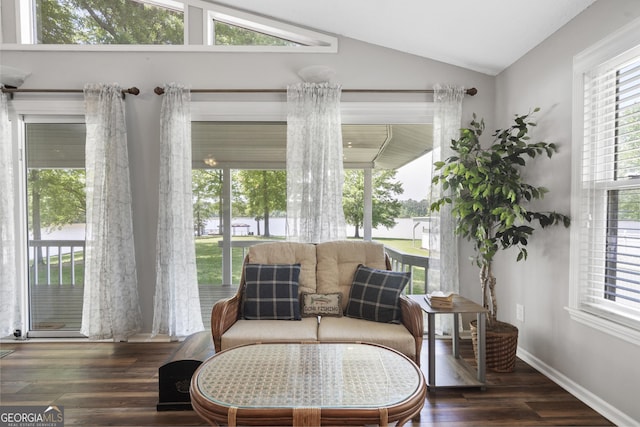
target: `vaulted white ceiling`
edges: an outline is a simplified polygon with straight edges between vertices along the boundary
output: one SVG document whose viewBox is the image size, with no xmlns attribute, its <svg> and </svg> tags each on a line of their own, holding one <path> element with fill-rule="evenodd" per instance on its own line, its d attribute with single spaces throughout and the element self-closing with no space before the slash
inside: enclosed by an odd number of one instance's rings
<svg viewBox="0 0 640 427">
<path fill-rule="evenodd" d="M 221 4 L 296 24 L 459 66 L 495 76 L 552 34 L 596 0 L 343 0 L 216 0 Z"/>
</svg>

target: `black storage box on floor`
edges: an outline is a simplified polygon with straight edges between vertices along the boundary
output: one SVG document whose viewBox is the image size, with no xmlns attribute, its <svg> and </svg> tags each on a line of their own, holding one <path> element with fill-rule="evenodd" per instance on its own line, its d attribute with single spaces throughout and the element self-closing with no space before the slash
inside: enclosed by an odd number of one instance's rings
<svg viewBox="0 0 640 427">
<path fill-rule="evenodd" d="M 157 411 L 184 410 L 192 410 L 190 398 L 189 388 L 192 376 L 195 371 L 202 363 L 202 362 L 215 354 L 212 341 L 211 333 L 207 330 L 188 336 L 180 347 L 168 358 L 166 363 L 159 368 L 159 401 L 157 405 Z"/>
</svg>

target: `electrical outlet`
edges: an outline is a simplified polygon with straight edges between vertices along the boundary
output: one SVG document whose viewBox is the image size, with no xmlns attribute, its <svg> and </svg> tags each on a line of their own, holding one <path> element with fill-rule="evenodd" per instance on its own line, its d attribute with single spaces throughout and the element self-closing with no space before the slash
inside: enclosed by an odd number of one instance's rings
<svg viewBox="0 0 640 427">
<path fill-rule="evenodd" d="M 520 304 L 516 304 L 516 319 L 521 322 L 524 322 L 524 306 Z"/>
</svg>

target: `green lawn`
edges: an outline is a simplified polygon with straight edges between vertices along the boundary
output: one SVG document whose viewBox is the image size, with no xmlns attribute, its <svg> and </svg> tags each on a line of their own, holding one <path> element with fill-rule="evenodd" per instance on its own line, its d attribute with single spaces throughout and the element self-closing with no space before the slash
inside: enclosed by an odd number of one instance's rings
<svg viewBox="0 0 640 427">
<path fill-rule="evenodd" d="M 72 284 L 71 275 L 71 254 L 63 254 L 61 258 L 62 265 L 59 264 L 59 259 L 58 255 L 49 257 L 49 265 L 44 261 L 38 264 L 38 284 L 59 284 L 68 285 Z M 76 252 L 74 255 L 75 285 L 82 285 L 84 278 L 84 258 L 82 252 Z M 35 272 L 33 260 L 29 262 L 29 271 L 30 283 L 32 284 Z M 62 268 L 62 281 L 60 281 L 60 268 Z M 46 280 L 49 273 L 49 281 Z"/>
<path fill-rule="evenodd" d="M 374 240 L 384 244 L 384 245 L 405 253 L 410 254 L 424 256 L 428 256 L 428 250 L 420 248 L 421 240 L 416 240 L 415 242 L 410 239 L 401 239 L 379 238 L 374 239 Z"/>
<path fill-rule="evenodd" d="M 196 251 L 196 260 L 199 284 L 213 284 L 217 285 L 222 284 L 222 248 L 218 245 L 222 238 L 221 236 L 204 236 L 195 239 Z M 239 284 L 243 259 L 243 248 L 232 248 L 232 280 L 233 284 Z M 243 236 L 239 237 L 233 237 L 233 241 L 241 241 L 274 240 L 274 238 L 267 239 L 257 236 Z"/>
</svg>

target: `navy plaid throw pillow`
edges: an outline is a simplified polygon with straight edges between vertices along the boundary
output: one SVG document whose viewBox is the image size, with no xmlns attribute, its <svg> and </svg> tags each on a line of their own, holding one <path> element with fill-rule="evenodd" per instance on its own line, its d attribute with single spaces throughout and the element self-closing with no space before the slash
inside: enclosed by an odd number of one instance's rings
<svg viewBox="0 0 640 427">
<path fill-rule="evenodd" d="M 348 303 L 345 312 L 345 316 L 386 323 L 399 323 L 401 319 L 401 314 L 399 300 L 401 293 L 411 277 L 411 272 L 397 272 L 370 268 L 360 264 L 356 270 L 350 291 Z"/>
<path fill-rule="evenodd" d="M 300 264 L 281 264 L 277 265 L 261 264 L 246 264 L 245 269 L 245 277 L 246 285 L 243 302 L 243 318 L 251 320 L 301 320 L 298 290 L 299 284 Z"/>
</svg>

